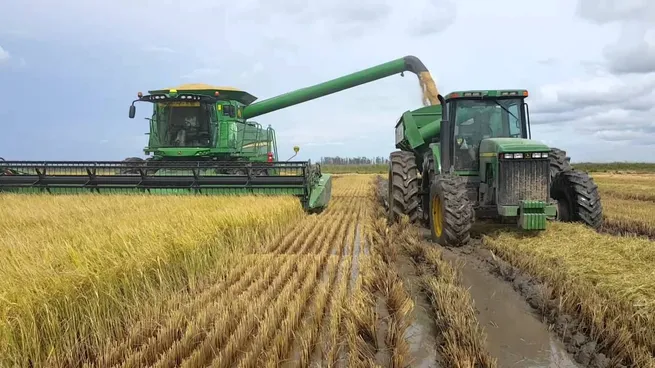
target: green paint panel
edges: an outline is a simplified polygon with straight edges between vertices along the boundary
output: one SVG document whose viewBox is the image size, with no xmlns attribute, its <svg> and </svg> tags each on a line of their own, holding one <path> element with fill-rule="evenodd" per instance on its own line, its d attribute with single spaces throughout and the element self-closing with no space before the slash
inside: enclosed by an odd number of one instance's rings
<svg viewBox="0 0 655 368">
<path fill-rule="evenodd" d="M 440 144 L 438 143 L 434 143 L 429 146 L 430 151 L 431 149 L 431 154 L 434 160 L 434 172 L 436 173 L 440 173 L 442 169 L 441 165 L 441 161 Z"/>
<path fill-rule="evenodd" d="M 319 180 L 316 186 L 314 186 L 311 194 L 309 200 L 308 207 L 310 211 L 317 209 L 321 209 L 327 207 L 329 200 L 331 196 L 332 183 L 332 179 L 331 174 L 326 174 L 324 173 Z"/>
<path fill-rule="evenodd" d="M 498 209 L 498 215 L 502 217 L 515 217 L 519 215 L 519 206 L 499 206 Z"/>
<path fill-rule="evenodd" d="M 547 216 L 545 212 L 547 204 L 542 201 L 521 201 L 519 205 L 519 214 L 520 212 L 518 223 L 520 229 L 527 230 L 545 230 L 547 225 Z"/>
<path fill-rule="evenodd" d="M 489 153 L 507 153 L 536 152 L 550 152 L 550 147 L 541 142 L 536 140 L 518 138 L 498 137 L 500 138 L 491 138 L 483 139 L 480 144 L 480 154 Z"/>
</svg>

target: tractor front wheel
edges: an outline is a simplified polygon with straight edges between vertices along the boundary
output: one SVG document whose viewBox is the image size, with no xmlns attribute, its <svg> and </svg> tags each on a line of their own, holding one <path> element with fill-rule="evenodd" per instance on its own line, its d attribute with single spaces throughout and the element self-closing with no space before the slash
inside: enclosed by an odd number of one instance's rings
<svg viewBox="0 0 655 368">
<path fill-rule="evenodd" d="M 564 222 L 580 222 L 598 231 L 602 225 L 603 217 L 603 212 L 600 195 L 597 186 L 591 177 L 587 173 L 573 169 L 557 173 L 551 185 L 551 197 L 558 202 L 558 211 L 557 220 Z"/>
<path fill-rule="evenodd" d="M 470 239 L 470 234 L 473 218 L 473 207 L 467 195 L 466 183 L 462 178 L 452 175 L 436 175 L 430 188 L 429 218 L 432 240 L 444 246 L 461 246 L 466 244 Z"/>
<path fill-rule="evenodd" d="M 391 152 L 390 159 L 390 164 L 388 180 L 388 218 L 391 223 L 395 222 L 403 215 L 407 215 L 412 223 L 417 221 L 419 217 L 419 197 L 418 168 L 416 163 L 416 159 L 413 153 L 402 151 Z"/>
</svg>

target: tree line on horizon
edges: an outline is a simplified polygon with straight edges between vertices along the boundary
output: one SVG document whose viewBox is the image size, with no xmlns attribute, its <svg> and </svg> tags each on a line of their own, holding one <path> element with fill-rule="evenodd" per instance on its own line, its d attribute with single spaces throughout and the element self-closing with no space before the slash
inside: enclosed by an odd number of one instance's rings
<svg viewBox="0 0 655 368">
<path fill-rule="evenodd" d="M 321 157 L 319 163 L 322 165 L 384 165 L 389 163 L 389 159 L 381 156 L 369 158 L 370 157 L 345 157 L 335 156 L 333 157 Z"/>
</svg>

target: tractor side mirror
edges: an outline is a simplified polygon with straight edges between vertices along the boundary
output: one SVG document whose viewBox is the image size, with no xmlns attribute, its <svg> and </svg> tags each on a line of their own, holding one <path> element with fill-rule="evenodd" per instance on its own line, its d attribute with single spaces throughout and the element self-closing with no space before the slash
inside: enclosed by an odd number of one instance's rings
<svg viewBox="0 0 655 368">
<path fill-rule="evenodd" d="M 131 105 L 129 109 L 129 118 L 131 118 L 131 119 L 135 117 L 136 109 L 135 105 Z"/>
</svg>

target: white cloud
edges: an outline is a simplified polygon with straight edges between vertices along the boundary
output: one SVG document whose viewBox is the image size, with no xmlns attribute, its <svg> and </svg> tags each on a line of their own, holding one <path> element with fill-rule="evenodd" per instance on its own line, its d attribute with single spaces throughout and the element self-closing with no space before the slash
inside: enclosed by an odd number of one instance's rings
<svg viewBox="0 0 655 368">
<path fill-rule="evenodd" d="M 5 50 L 1 45 L 0 47 L 0 64 L 6 62 L 10 59 L 10 55 L 9 52 Z"/>
<path fill-rule="evenodd" d="M 654 159 L 646 153 L 655 146 L 655 62 L 655 3 L 647 0 L 607 0 L 603 1 L 579 0 L 577 14 L 584 19 L 591 21 L 600 32 L 618 27 L 618 37 L 612 40 L 609 36 L 601 49 L 601 57 L 596 61 L 586 63 L 593 66 L 577 76 L 541 86 L 538 90 L 532 111 L 534 125 L 542 124 L 560 127 L 554 134 L 568 133 L 579 137 L 578 142 L 604 142 L 616 145 L 613 153 L 632 159 Z"/>
<path fill-rule="evenodd" d="M 175 53 L 175 52 L 172 48 L 161 46 L 149 45 L 145 47 L 142 49 L 146 52 L 159 53 Z"/>
<path fill-rule="evenodd" d="M 568 150 L 575 160 L 602 157 L 606 145 L 619 148 L 611 155 L 621 155 L 620 159 L 642 159 L 653 128 L 655 91 L 655 0 L 554 0 L 546 2 L 458 0 L 384 0 L 312 2 L 305 0 L 245 0 L 237 2 L 198 0 L 191 7 L 181 0 L 162 2 L 157 0 L 100 2 L 32 0 L 30 8 L 10 3 L 0 15 L 0 23 L 7 29 L 20 29 L 54 48 L 58 42 L 69 42 L 86 51 L 92 44 L 100 50 L 106 45 L 120 45 L 126 54 L 149 51 L 128 63 L 142 62 L 140 73 L 150 83 L 141 90 L 191 81 L 240 87 L 263 99 L 318 83 L 406 55 L 416 55 L 427 65 L 443 93 L 458 89 L 529 88 L 534 138 Z M 301 154 L 314 158 L 331 155 L 386 155 L 393 150 L 393 126 L 404 111 L 422 106 L 416 77 L 407 72 L 404 78 L 394 76 L 253 119 L 265 126 L 271 124 L 277 131 L 281 153 L 298 144 L 308 147 Z M 109 75 L 102 83 L 122 83 Z M 13 54 L 28 55 L 12 47 Z M 630 143 L 643 148 L 625 149 Z M 123 114 L 124 105 L 115 107 Z"/>
<path fill-rule="evenodd" d="M 221 70 L 216 68 L 197 68 L 188 73 L 181 76 L 182 79 L 196 80 L 219 77 Z"/>
</svg>

